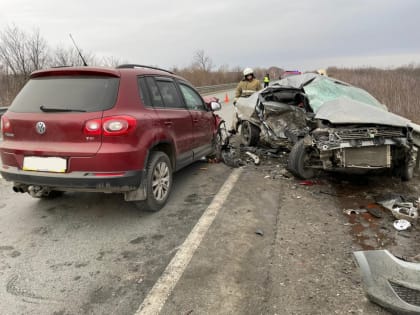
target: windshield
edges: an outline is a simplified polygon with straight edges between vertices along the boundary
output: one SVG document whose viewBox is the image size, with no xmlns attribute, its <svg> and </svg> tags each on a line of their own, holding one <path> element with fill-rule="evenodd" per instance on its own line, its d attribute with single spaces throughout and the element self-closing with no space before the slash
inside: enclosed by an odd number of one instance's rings
<svg viewBox="0 0 420 315">
<path fill-rule="evenodd" d="M 107 110 L 113 107 L 116 101 L 118 90 L 119 78 L 110 77 L 73 76 L 68 76 L 64 77 L 50 77 L 30 79 L 14 100 L 9 109 L 14 112 L 42 112 L 42 109 L 51 108 L 57 111 L 70 111 L 91 112 Z"/>
<path fill-rule="evenodd" d="M 319 78 L 304 86 L 304 90 L 309 100 L 310 105 L 314 112 L 316 113 L 319 109 L 325 102 L 343 97 L 347 97 L 353 100 L 357 101 L 380 108 L 386 110 L 386 107 L 382 104 L 366 91 L 362 89 L 347 85 L 343 83 L 326 78 Z"/>
</svg>

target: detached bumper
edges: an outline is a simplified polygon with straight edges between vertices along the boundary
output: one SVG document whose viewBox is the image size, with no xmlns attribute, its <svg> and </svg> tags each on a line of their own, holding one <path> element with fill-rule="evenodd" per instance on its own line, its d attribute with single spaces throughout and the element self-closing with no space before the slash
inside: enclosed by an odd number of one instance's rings
<svg viewBox="0 0 420 315">
<path fill-rule="evenodd" d="M 407 262 L 396 258 L 386 250 L 373 250 L 371 251 L 359 251 L 353 253 L 360 270 L 364 287 L 368 298 L 372 301 L 397 314 L 420 314 L 420 264 Z"/>
<path fill-rule="evenodd" d="M 42 186 L 47 187 L 53 190 L 72 191 L 77 191 L 114 192 L 126 192 L 136 190 L 145 180 L 145 170 L 135 171 L 104 173 L 97 174 L 86 172 L 58 173 L 50 173 L 26 171 L 11 167 L 0 170 L 0 173 L 5 180 L 14 182 L 18 184 Z"/>
</svg>

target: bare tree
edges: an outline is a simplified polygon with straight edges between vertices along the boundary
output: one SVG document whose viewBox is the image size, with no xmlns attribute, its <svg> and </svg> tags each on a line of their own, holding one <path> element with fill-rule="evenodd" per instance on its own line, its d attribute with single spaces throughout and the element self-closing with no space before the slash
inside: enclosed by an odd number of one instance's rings
<svg viewBox="0 0 420 315">
<path fill-rule="evenodd" d="M 204 50 L 201 49 L 196 51 L 193 58 L 193 65 L 199 69 L 205 72 L 210 72 L 214 66 L 212 61 L 210 57 L 206 55 Z"/>
<path fill-rule="evenodd" d="M 57 47 L 54 51 L 52 55 L 51 66 L 57 67 L 64 66 L 82 66 L 83 62 L 74 48 L 71 48 Z"/>
<path fill-rule="evenodd" d="M 49 49 L 45 39 L 40 36 L 39 30 L 36 30 L 28 39 L 27 43 L 28 47 L 27 47 L 29 58 L 31 64 L 30 69 L 31 71 L 41 69 L 45 67 L 49 61 L 50 57 L 49 56 Z"/>
<path fill-rule="evenodd" d="M 29 78 L 30 73 L 45 66 L 48 60 L 48 47 L 45 40 L 40 35 L 38 29 L 32 34 L 27 34 L 15 26 L 7 26 L 0 34 L 0 61 L 6 69 L 6 73 L 9 73 L 15 76 L 21 76 L 25 79 Z"/>
<path fill-rule="evenodd" d="M 42 68 L 47 65 L 49 58 L 49 51 L 47 43 L 41 36 L 38 30 L 31 33 L 27 33 L 14 26 L 7 26 L 4 30 L 0 31 L 0 67 L 1 71 L 0 100 L 3 104 L 8 104 L 14 97 L 25 83 L 29 77 L 31 72 Z"/>
<path fill-rule="evenodd" d="M 122 60 L 113 56 L 109 56 L 107 57 L 103 57 L 100 65 L 108 67 L 116 67 L 119 65 L 126 64 L 129 62 L 125 61 L 120 61 Z"/>
<path fill-rule="evenodd" d="M 50 65 L 55 67 L 64 66 L 83 66 L 83 61 L 79 55 L 78 51 L 72 47 L 57 47 L 52 53 Z M 82 52 L 83 56 L 86 61 L 88 65 L 93 66 L 100 64 L 97 57 L 91 53 Z"/>
</svg>

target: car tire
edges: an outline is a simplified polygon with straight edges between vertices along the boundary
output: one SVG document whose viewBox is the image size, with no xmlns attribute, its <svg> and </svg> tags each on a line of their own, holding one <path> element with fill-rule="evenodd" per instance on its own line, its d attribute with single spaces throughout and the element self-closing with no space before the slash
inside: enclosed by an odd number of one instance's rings
<svg viewBox="0 0 420 315">
<path fill-rule="evenodd" d="M 260 133 L 260 129 L 256 126 L 251 123 L 251 122 L 244 120 L 241 124 L 241 132 L 242 144 L 246 146 L 254 146 L 258 144 L 259 140 Z"/>
<path fill-rule="evenodd" d="M 172 187 L 173 178 L 171 162 L 168 156 L 164 152 L 158 151 L 152 151 L 147 165 L 146 174 L 146 200 L 142 201 L 136 203 L 138 207 L 147 211 L 154 212 L 159 211 L 166 203 L 169 197 Z"/>
<path fill-rule="evenodd" d="M 293 146 L 289 155 L 288 164 L 288 170 L 294 175 L 302 179 L 309 179 L 314 177 L 316 173 L 314 169 L 305 167 L 305 163 L 308 157 L 308 152 L 309 154 L 308 148 L 305 147 L 303 139 L 301 139 Z"/>
</svg>

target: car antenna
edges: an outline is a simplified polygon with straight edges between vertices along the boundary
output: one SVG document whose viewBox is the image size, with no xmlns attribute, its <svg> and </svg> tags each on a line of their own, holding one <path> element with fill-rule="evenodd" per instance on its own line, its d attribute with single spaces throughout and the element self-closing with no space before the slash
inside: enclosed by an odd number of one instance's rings
<svg viewBox="0 0 420 315">
<path fill-rule="evenodd" d="M 88 65 L 86 62 L 86 61 L 81 53 L 81 52 L 75 42 L 71 34 L 71 32 L 69 35 L 79 55 L 83 62 L 84 67 L 85 66 L 89 66 Z"/>
</svg>

